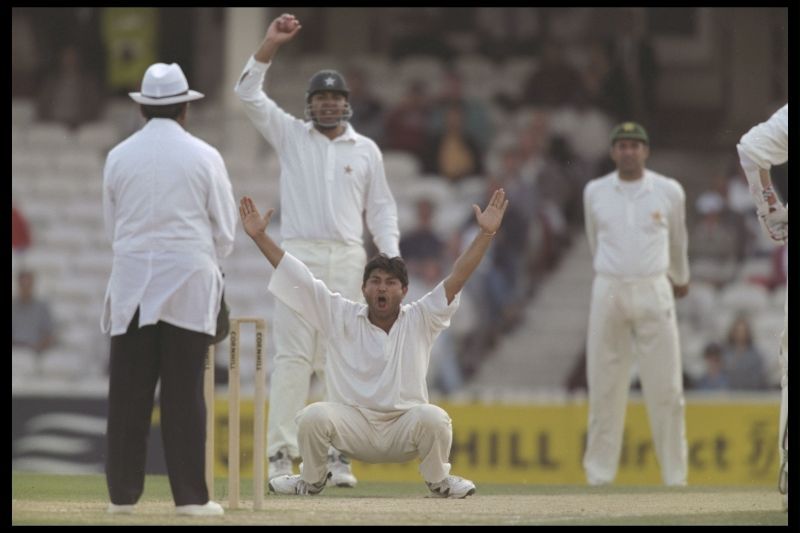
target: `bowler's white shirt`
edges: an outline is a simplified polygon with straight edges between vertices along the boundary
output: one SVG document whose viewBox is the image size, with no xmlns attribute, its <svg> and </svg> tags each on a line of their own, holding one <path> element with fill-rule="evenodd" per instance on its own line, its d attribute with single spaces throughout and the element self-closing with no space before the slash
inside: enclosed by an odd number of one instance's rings
<svg viewBox="0 0 800 533">
<path fill-rule="evenodd" d="M 595 273 L 626 279 L 634 279 L 668 274 L 674 284 L 683 285 L 689 282 L 688 241 L 685 220 L 685 195 L 683 187 L 675 180 L 645 169 L 640 188 L 631 194 L 626 190 L 616 171 L 603 177 L 590 181 L 584 189 L 584 209 L 586 232 L 594 260 Z"/>
<path fill-rule="evenodd" d="M 258 62 L 251 56 L 235 88 L 237 94 L 244 104 L 246 113 L 257 129 L 274 148 L 280 158 L 281 170 L 280 179 L 281 231 L 283 239 L 328 240 L 363 245 L 363 227 L 362 216 L 366 209 L 366 221 L 378 250 L 392 257 L 399 255 L 399 234 L 396 203 L 387 184 L 381 152 L 372 140 L 355 132 L 349 122 L 343 135 L 331 140 L 314 128 L 312 122 L 297 119 L 283 110 L 261 90 L 269 64 Z"/>
<path fill-rule="evenodd" d="M 330 401 L 386 413 L 409 409 L 416 405 L 429 403 L 426 379 L 432 346 L 441 331 L 448 327 L 461 299 L 458 294 L 448 306 L 443 281 L 422 298 L 410 304 L 401 305 L 399 316 L 388 334 L 368 320 L 368 305 L 347 300 L 338 293 L 331 293 L 323 282 L 315 279 L 304 264 L 286 252 L 269 282 L 269 290 L 282 302 L 298 313 L 319 331 L 327 343 L 326 379 Z"/>
<path fill-rule="evenodd" d="M 760 168 L 769 169 L 774 165 L 784 164 L 788 159 L 788 103 L 772 115 L 768 120 L 753 127 L 742 137 L 737 147 L 740 154 L 744 153 L 748 157 Z"/>
<path fill-rule="evenodd" d="M 176 326 L 213 335 L 216 329 L 216 319 L 223 282 L 217 261 L 229 255 L 233 249 L 237 213 L 231 185 L 222 157 L 216 149 L 188 133 L 174 119 L 149 119 L 143 128 L 119 144 L 108 154 L 104 170 L 103 199 L 105 229 L 114 251 L 113 266 L 106 293 L 101 329 L 114 335 L 125 333 L 137 307 L 140 307 L 139 326 L 150 325 L 162 320 Z"/>
</svg>

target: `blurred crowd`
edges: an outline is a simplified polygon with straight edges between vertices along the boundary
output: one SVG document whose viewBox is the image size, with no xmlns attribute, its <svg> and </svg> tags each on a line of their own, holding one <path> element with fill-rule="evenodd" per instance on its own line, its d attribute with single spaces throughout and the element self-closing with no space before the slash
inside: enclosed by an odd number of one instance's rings
<svg viewBox="0 0 800 533">
<path fill-rule="evenodd" d="M 583 234 L 582 189 L 589 180 L 614 170 L 608 155 L 609 133 L 615 123 L 635 117 L 647 125 L 647 111 L 657 107 L 653 89 L 658 76 L 658 65 L 647 37 L 635 28 L 585 42 L 581 51 L 585 60 L 577 64 L 565 56 L 563 47 L 540 30 L 541 20 L 514 20 L 499 34 L 492 18 L 506 15 L 508 10 L 480 10 L 470 23 L 481 27 L 478 51 L 491 59 L 528 56 L 538 64 L 518 91 L 497 91 L 487 99 L 473 98 L 453 62 L 460 53 L 445 36 L 459 33 L 459 19 L 415 21 L 414 30 L 394 38 L 386 61 L 399 62 L 409 56 L 430 55 L 442 61 L 442 79 L 410 79 L 398 101 L 382 99 L 372 85 L 387 81 L 370 79 L 367 71 L 353 64 L 342 69 L 349 85 L 354 129 L 376 141 L 383 151 L 402 151 L 414 156 L 425 179 L 455 184 L 479 178 L 483 183 L 479 205 L 498 187 L 506 189 L 510 202 L 503 226 L 485 260 L 467 286 L 458 324 L 441 336 L 435 348 L 431 386 L 445 394 L 457 390 L 472 377 L 501 337 L 515 329 L 537 288 L 558 265 L 576 235 Z M 725 176 L 708 178 L 709 189 L 687 202 L 692 279 L 720 290 L 740 280 L 743 265 L 752 257 L 771 257 L 773 268 L 744 280 L 772 291 L 786 284 L 786 250 L 774 248 L 762 239 L 745 179 L 733 158 Z M 52 43 L 53 49 L 45 51 L 25 13 L 14 12 L 12 28 L 13 94 L 35 96 L 37 121 L 59 122 L 71 129 L 102 118 L 103 103 L 125 86 L 110 83 L 110 75 L 82 40 Z M 409 265 L 411 301 L 422 295 L 439 281 L 476 231 L 470 206 L 464 205 L 463 220 L 452 234 L 439 234 L 433 222 L 438 206 L 434 200 L 422 198 L 412 207 L 416 217 L 413 229 L 401 235 L 401 253 Z M 697 388 L 756 388 L 768 386 L 757 363 L 773 355 L 756 353 L 746 316 L 738 317 L 726 339 L 710 339 L 703 353 L 708 369 Z M 28 198 L 15 198 L 20 205 L 12 205 L 12 247 L 20 257 L 34 243 L 23 213 Z M 52 320 L 44 309 L 46 294 L 35 312 L 43 324 L 33 349 L 40 352 L 53 344 Z M 560 25 L 559 36 L 578 31 L 589 22 L 553 19 L 550 24 Z M 78 29 L 100 15 L 75 11 Z M 14 306 L 14 345 L 22 334 Z M 15 306 L 25 305 L 25 291 L 21 291 Z M 32 278 L 20 282 L 32 287 Z"/>
</svg>

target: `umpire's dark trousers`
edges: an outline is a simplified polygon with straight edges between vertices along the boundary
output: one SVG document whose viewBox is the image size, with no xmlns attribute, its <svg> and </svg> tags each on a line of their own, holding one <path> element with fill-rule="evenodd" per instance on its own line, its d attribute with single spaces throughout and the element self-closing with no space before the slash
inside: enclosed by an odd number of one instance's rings
<svg viewBox="0 0 800 533">
<path fill-rule="evenodd" d="M 167 469 L 175 505 L 204 504 L 209 500 L 204 474 L 206 425 L 206 412 L 203 393 L 204 360 L 212 337 L 162 322 L 138 328 L 139 313 L 138 309 L 126 333 L 111 337 L 110 358 L 109 406 L 107 430 L 106 478 L 111 502 L 118 505 L 135 504 L 143 493 L 147 445 L 156 384 L 161 381 L 160 391 L 161 426 Z"/>
</svg>

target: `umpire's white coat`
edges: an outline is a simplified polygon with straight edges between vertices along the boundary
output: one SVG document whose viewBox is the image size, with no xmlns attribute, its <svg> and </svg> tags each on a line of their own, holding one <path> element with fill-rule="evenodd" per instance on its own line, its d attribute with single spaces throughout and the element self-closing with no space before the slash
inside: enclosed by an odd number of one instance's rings
<svg viewBox="0 0 800 533">
<path fill-rule="evenodd" d="M 215 148 L 193 136 L 173 119 L 153 118 L 140 130 L 119 144 L 108 154 L 104 170 L 103 203 L 106 233 L 113 245 L 114 261 L 105 297 L 101 329 L 113 335 L 124 334 L 138 307 L 140 327 L 163 321 L 188 330 L 214 335 L 223 287 L 218 261 L 232 253 L 237 217 L 232 188 L 223 159 Z"/>
<path fill-rule="evenodd" d="M 616 172 L 589 182 L 584 191 L 585 223 L 596 275 L 593 285 L 587 344 L 587 367 L 589 394 L 589 424 L 584 466 L 589 484 L 611 483 L 615 478 L 620 456 L 629 386 L 630 369 L 634 356 L 638 357 L 639 372 L 657 456 L 665 485 L 684 485 L 687 479 L 687 445 L 685 432 L 681 358 L 673 294 L 670 279 L 677 285 L 686 285 L 689 280 L 685 215 L 685 195 L 682 187 L 676 180 L 646 170 L 643 178 L 632 183 L 622 181 Z"/>
</svg>

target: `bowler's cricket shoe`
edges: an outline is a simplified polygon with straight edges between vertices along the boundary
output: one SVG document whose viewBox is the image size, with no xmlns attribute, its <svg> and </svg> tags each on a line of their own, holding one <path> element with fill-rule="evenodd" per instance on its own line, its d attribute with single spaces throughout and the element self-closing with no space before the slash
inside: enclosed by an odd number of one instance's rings
<svg viewBox="0 0 800 533">
<path fill-rule="evenodd" d="M 426 482 L 427 485 L 431 492 L 433 497 L 444 498 L 464 498 L 475 493 L 476 489 L 475 484 L 471 481 L 458 476 L 448 475 L 442 481 L 435 483 Z"/>
<path fill-rule="evenodd" d="M 276 477 L 293 474 L 293 467 L 292 460 L 288 453 L 288 449 L 284 447 L 279 450 L 275 455 L 268 457 L 268 480 L 271 480 Z"/>
<path fill-rule="evenodd" d="M 277 494 L 288 495 L 315 495 L 320 493 L 324 489 L 327 479 L 318 484 L 312 484 L 301 479 L 301 475 L 284 475 L 269 480 L 269 490 Z"/>
<path fill-rule="evenodd" d="M 342 454 L 334 452 L 328 455 L 327 467 L 330 474 L 329 478 L 331 483 L 338 487 L 345 487 L 350 488 L 355 487 L 357 483 L 357 479 L 352 473 L 350 460 Z"/>
</svg>

